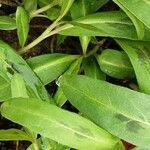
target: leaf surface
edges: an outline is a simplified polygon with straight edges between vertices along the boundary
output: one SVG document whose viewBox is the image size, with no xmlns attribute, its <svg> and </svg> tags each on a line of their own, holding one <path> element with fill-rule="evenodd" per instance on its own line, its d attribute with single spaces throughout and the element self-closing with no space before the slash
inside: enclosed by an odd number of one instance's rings
<svg viewBox="0 0 150 150">
<path fill-rule="evenodd" d="M 127 9 L 136 17 L 142 22 L 150 29 L 150 21 L 149 17 L 150 11 L 150 1 L 148 0 L 116 0 L 121 4 Z"/>
<path fill-rule="evenodd" d="M 150 96 L 139 92 L 133 91 L 129 89 L 119 86 L 111 84 L 105 81 L 97 80 L 83 76 L 68 76 L 70 75 L 60 78 L 60 86 L 66 96 L 73 105 L 77 108 L 85 115 L 98 125 L 105 129 L 114 135 L 131 143 L 135 145 L 146 147 L 150 147 L 150 109 L 149 111 L 150 105 Z M 141 139 L 142 136 L 142 141 Z"/>
<path fill-rule="evenodd" d="M 131 62 L 134 69 L 139 86 L 141 91 L 145 93 L 150 94 L 150 62 L 150 43 L 148 42 L 135 42 L 123 40 L 117 40 L 118 43 L 123 49 L 127 54 L 130 59 Z"/>
<path fill-rule="evenodd" d="M 28 34 L 29 30 L 29 18 L 28 14 L 24 8 L 19 6 L 17 9 L 16 14 L 16 19 L 17 33 L 20 45 L 22 46 L 20 47 L 24 47 Z"/>
<path fill-rule="evenodd" d="M 21 140 L 26 141 L 32 141 L 32 139 L 24 132 L 20 130 L 16 129 L 8 129 L 6 130 L 0 130 L 0 141 L 11 141 L 16 140 L 23 141 Z"/>
<path fill-rule="evenodd" d="M 55 54 L 47 54 L 34 57 L 27 60 L 27 62 L 32 69 L 37 75 L 43 83 L 45 85 L 51 82 L 60 76 L 69 66 L 74 60 L 78 58 L 78 56 L 76 55 L 69 55 L 57 53 Z"/>
<path fill-rule="evenodd" d="M 61 109 L 53 105 L 48 103 L 49 102 L 38 101 L 35 99 L 19 98 L 15 98 L 8 101 L 7 101 L 3 103 L 1 108 L 1 112 L 4 117 L 22 125 L 28 128 L 34 132 L 39 133 L 43 136 L 49 138 L 67 146 L 72 147 L 77 149 L 90 150 L 92 146 L 94 150 L 104 149 L 108 150 L 113 148 L 113 147 L 118 145 L 119 139 L 115 137 L 112 136 L 112 135 L 88 120 L 78 115 Z"/>
<path fill-rule="evenodd" d="M 8 16 L 0 16 L 0 30 L 12 30 L 16 29 L 16 21 L 12 18 Z"/>
<path fill-rule="evenodd" d="M 59 28 L 57 30 L 59 34 L 75 36 L 105 36 L 112 37 L 121 38 L 125 39 L 138 40 L 136 30 L 133 24 L 126 14 L 120 11 L 115 11 L 111 12 L 102 12 L 93 14 L 83 17 L 80 18 L 63 26 L 62 26 Z M 143 39 L 145 41 L 149 41 L 150 39 L 150 31 L 147 29 L 145 29 L 145 33 Z"/>
</svg>

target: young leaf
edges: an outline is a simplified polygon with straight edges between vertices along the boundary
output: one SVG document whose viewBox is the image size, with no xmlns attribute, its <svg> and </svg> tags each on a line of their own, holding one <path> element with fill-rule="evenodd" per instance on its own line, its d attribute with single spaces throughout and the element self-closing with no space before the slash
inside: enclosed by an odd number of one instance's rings
<svg viewBox="0 0 150 150">
<path fill-rule="evenodd" d="M 0 30 L 12 30 L 16 29 L 16 21 L 12 18 L 8 16 L 0 16 Z"/>
<path fill-rule="evenodd" d="M 120 4 L 128 10 L 136 17 L 142 22 L 150 29 L 150 21 L 149 17 L 150 11 L 150 1 L 148 0 L 117 0 Z M 116 0 L 114 1 L 116 2 Z"/>
<path fill-rule="evenodd" d="M 60 76 L 69 66 L 78 56 L 76 55 L 57 54 L 47 54 L 43 55 L 31 58 L 27 60 L 27 62 L 32 69 L 37 75 L 40 79 L 44 85 L 45 85 L 51 82 Z"/>
<path fill-rule="evenodd" d="M 88 77 L 75 75 L 69 76 L 70 75 L 62 77 L 59 81 L 60 86 L 65 94 L 69 101 L 85 115 L 98 125 L 105 129 L 114 135 L 126 141 L 135 145 L 142 146 L 146 148 L 150 147 L 150 109 L 150 95 L 148 95 L 141 93 L 119 86 L 108 83 L 106 81 L 96 80 Z M 141 139 L 142 136 L 142 141 Z"/>
<path fill-rule="evenodd" d="M 26 11 L 31 12 L 37 9 L 37 0 L 25 0 L 23 4 Z"/>
<path fill-rule="evenodd" d="M 118 43 L 123 49 L 127 54 L 130 59 L 131 62 L 134 69 L 139 86 L 141 91 L 145 93 L 150 94 L 150 62 L 150 43 L 148 42 L 138 42 L 130 41 L 120 40 L 116 40 Z"/>
<path fill-rule="evenodd" d="M 90 57 L 84 59 L 82 65 L 83 63 L 83 67 L 85 75 L 86 75 L 95 79 L 105 80 L 106 78 L 105 74 L 101 71 L 99 66 L 94 56 Z"/>
<path fill-rule="evenodd" d="M 37 101 L 36 99 L 20 98 L 15 98 L 3 103 L 1 108 L 1 112 L 4 117 L 22 125 L 28 128 L 34 132 L 39 133 L 43 136 L 51 139 L 60 143 L 77 149 L 89 150 L 92 148 L 91 147 L 96 150 L 97 149 L 112 150 L 115 146 L 119 146 L 119 139 L 113 136 L 112 135 L 88 120 L 78 115 L 61 109 L 53 105 L 48 103 L 49 102 Z M 21 113 L 21 118 L 20 116 Z"/>
<path fill-rule="evenodd" d="M 125 12 L 129 17 L 132 21 L 135 26 L 137 33 L 139 39 L 142 40 L 144 36 L 145 32 L 145 28 L 143 23 L 139 20 L 131 13 L 129 13 L 131 12 L 127 10 L 129 9 L 126 9 L 121 3 L 120 4 L 118 0 L 114 0 L 114 1 L 119 7 L 125 11 Z"/>
<path fill-rule="evenodd" d="M 101 55 L 97 55 L 97 59 L 100 67 L 103 72 L 112 77 L 119 79 L 131 78 L 135 77 L 134 71 L 130 61 L 128 57 L 124 51 L 120 51 L 109 49 L 107 49 L 103 51 Z"/>
<path fill-rule="evenodd" d="M 1 49 L 0 57 L 0 64 L 2 59 L 1 54 L 1 53 L 5 55 L 6 58 L 2 61 L 6 66 L 5 78 L 9 78 L 8 84 L 10 82 L 11 78 L 11 77 L 14 73 L 14 71 L 20 73 L 22 75 L 25 82 L 28 93 L 30 97 L 35 97 L 41 100 L 49 100 L 49 97 L 47 92 L 43 85 L 39 79 L 34 73 L 23 58 L 16 53 L 15 54 L 15 50 L 10 47 L 10 46 L 5 43 L 1 41 L 0 42 L 0 51 Z M 11 98 L 10 96 L 9 98 Z"/>
<path fill-rule="evenodd" d="M 11 81 L 11 88 L 12 98 L 18 97 L 22 97 L 27 98 L 28 96 L 24 80 L 22 76 L 20 74 L 16 73 L 15 73 L 12 78 Z"/>
<path fill-rule="evenodd" d="M 63 75 L 69 74 L 67 75 L 76 74 L 79 72 L 82 60 L 82 57 L 79 58 L 73 62 L 65 72 Z M 63 104 L 67 101 L 67 99 L 63 93 L 62 89 L 59 87 L 58 87 L 57 91 L 54 96 L 54 100 L 56 104 L 56 105 L 60 107 L 64 105 Z"/>
<path fill-rule="evenodd" d="M 24 141 L 32 141 L 32 139 L 24 132 L 20 130 L 16 129 L 8 129 L 6 130 L 0 130 L 0 141 L 11 141 L 15 140 Z"/>
<path fill-rule="evenodd" d="M 127 15 L 120 11 L 116 11 L 110 12 L 104 12 L 96 13 L 91 15 L 85 16 L 87 17 L 82 17 L 58 28 L 57 30 L 59 34 L 75 36 L 105 36 L 121 38 L 126 39 L 136 40 L 138 39 L 136 31 L 134 26 L 131 21 L 127 16 Z M 149 41 L 150 39 L 150 29 L 149 31 L 146 27 L 145 29 L 145 33 L 143 39 L 145 41 Z"/>
<path fill-rule="evenodd" d="M 17 32 L 18 37 L 19 41 L 19 42 L 22 48 L 24 46 L 28 35 L 29 29 L 29 18 L 28 14 L 25 9 L 19 6 L 17 9 L 16 14 L 16 18 Z"/>
</svg>

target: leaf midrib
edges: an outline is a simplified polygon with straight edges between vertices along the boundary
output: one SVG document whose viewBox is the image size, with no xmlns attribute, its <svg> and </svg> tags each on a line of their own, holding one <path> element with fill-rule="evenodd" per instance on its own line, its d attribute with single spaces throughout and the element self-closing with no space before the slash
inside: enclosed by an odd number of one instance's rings
<svg viewBox="0 0 150 150">
<path fill-rule="evenodd" d="M 72 86 L 68 84 L 65 85 L 68 86 L 70 88 L 71 88 L 79 93 L 80 93 L 86 97 L 87 97 L 87 99 L 90 103 L 92 102 L 88 100 L 88 98 L 92 100 L 98 104 L 99 107 L 99 104 L 102 105 L 110 110 L 114 110 L 112 111 L 122 114 L 124 116 L 128 117 L 128 118 L 141 123 L 146 125 L 150 126 L 150 123 L 148 122 L 142 122 L 142 121 L 132 117 L 124 113 L 123 114 L 120 110 L 119 112 L 115 109 L 114 109 L 108 105 L 104 104 L 99 101 L 96 100 L 96 98 L 92 97 L 87 94 L 84 94 L 86 93 L 82 91 L 77 89 Z"/>
</svg>

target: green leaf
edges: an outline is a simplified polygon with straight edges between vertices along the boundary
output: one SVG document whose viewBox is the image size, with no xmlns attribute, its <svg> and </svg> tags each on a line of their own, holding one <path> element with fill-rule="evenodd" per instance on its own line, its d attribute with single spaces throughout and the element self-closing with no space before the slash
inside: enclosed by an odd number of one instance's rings
<svg viewBox="0 0 150 150">
<path fill-rule="evenodd" d="M 105 80 L 106 78 L 105 74 L 101 71 L 99 66 L 94 56 L 86 58 L 83 60 L 83 67 L 85 75 L 86 75 L 95 79 Z"/>
<path fill-rule="evenodd" d="M 16 21 L 12 18 L 8 16 L 0 16 L 0 30 L 12 30 L 16 29 Z"/>
<path fill-rule="evenodd" d="M 79 58 L 72 63 L 66 71 L 65 71 L 63 75 L 69 74 L 67 75 L 76 74 L 79 72 L 82 60 L 82 57 Z M 64 105 L 64 104 L 67 100 L 67 99 L 63 93 L 62 89 L 59 87 L 58 88 L 54 96 L 54 100 L 56 104 L 56 105 L 60 107 Z"/>
<path fill-rule="evenodd" d="M 118 6 L 119 4 L 119 7 L 125 11 L 125 12 L 129 17 L 132 21 L 135 26 L 139 40 L 142 40 L 144 36 L 145 32 L 145 28 L 143 23 L 139 20 L 131 13 L 129 13 L 131 12 L 127 10 L 129 9 L 127 9 L 121 4 L 120 4 L 118 0 L 114 0 L 114 1 Z"/>
<path fill-rule="evenodd" d="M 139 86 L 141 91 L 145 93 L 150 94 L 150 62 L 150 43 L 148 42 L 137 42 L 121 40 L 117 40 L 118 43 L 123 49 L 127 54 L 130 59 L 131 62 L 134 69 Z"/>
<path fill-rule="evenodd" d="M 122 6 L 123 4 L 123 8 L 124 7 L 129 11 L 142 22 L 150 29 L 150 21 L 149 17 L 150 11 L 150 1 L 148 0 L 117 0 Z M 115 1 L 116 3 L 116 0 Z"/>
<path fill-rule="evenodd" d="M 18 8 L 17 6 L 16 17 L 17 32 L 17 33 L 20 45 L 22 46 L 20 47 L 24 47 L 28 34 L 29 30 L 29 18 L 28 14 L 25 9 L 19 6 Z"/>
<path fill-rule="evenodd" d="M 60 76 L 69 66 L 78 56 L 76 55 L 70 55 L 55 53 L 57 54 L 48 54 L 42 55 L 28 59 L 27 62 L 32 69 L 37 75 L 43 83 L 45 85 L 51 82 Z"/>
<path fill-rule="evenodd" d="M 58 28 L 57 30 L 59 34 L 75 36 L 104 36 L 121 38 L 125 39 L 138 40 L 137 34 L 134 26 L 130 19 L 127 16 L 127 15 L 120 11 L 110 11 L 106 12 L 103 12 L 97 13 L 83 17 L 82 17 L 67 24 Z M 149 41 L 150 39 L 150 29 L 149 31 L 146 27 L 145 29 L 145 33 L 143 39 L 145 41 Z"/>
<path fill-rule="evenodd" d="M 7 75 L 5 74 L 2 73 L 4 72 L 0 72 L 0 102 L 8 99 L 11 97 L 11 93 L 10 82 L 9 78 L 6 80 Z"/>
<path fill-rule="evenodd" d="M 133 91 L 127 88 L 111 84 L 105 81 L 97 80 L 88 77 L 75 75 L 69 76 L 70 75 L 62 77 L 59 81 L 61 88 L 68 99 L 75 107 L 79 109 L 79 111 L 85 115 L 98 125 L 105 129 L 114 135 L 131 143 L 135 145 L 142 146 L 146 148 L 150 147 L 150 109 L 150 96 L 139 92 Z M 141 139 L 142 136 L 142 141 Z"/>
<path fill-rule="evenodd" d="M 70 11 L 72 19 L 76 19 L 81 17 L 83 16 L 87 16 L 85 15 L 90 14 L 95 12 L 110 0 L 99 0 L 101 1 L 93 0 L 76 0 L 73 4 Z M 81 11 L 76 11 L 79 10 Z"/>
<path fill-rule="evenodd" d="M 25 0 L 23 4 L 26 11 L 31 12 L 37 9 L 37 0 Z"/>
<path fill-rule="evenodd" d="M 15 140 L 24 141 L 32 141 L 32 139 L 24 132 L 20 130 L 16 129 L 8 129 L 6 130 L 0 130 L 0 141 L 11 141 Z"/>
<path fill-rule="evenodd" d="M 112 135 L 88 120 L 78 115 L 61 109 L 53 105 L 48 103 L 49 102 L 38 101 L 35 99 L 19 98 L 15 98 L 3 103 L 1 108 L 1 112 L 4 117 L 24 126 L 30 129 L 34 132 L 38 133 L 45 137 L 49 138 L 60 143 L 76 149 L 90 150 L 92 148 L 91 147 L 96 150 L 101 149 L 107 150 L 111 149 L 115 146 L 118 145 L 119 139 L 115 137 L 112 136 Z M 20 114 L 22 114 L 21 118 Z"/>
<path fill-rule="evenodd" d="M 12 77 L 12 75 L 16 72 L 20 73 L 22 75 L 25 82 L 29 97 L 35 97 L 41 100 L 49 100 L 49 97 L 47 92 L 44 86 L 39 79 L 34 73 L 23 58 L 16 53 L 15 50 L 8 45 L 2 41 L 0 41 L 0 65 L 1 63 L 6 65 L 6 70 L 4 70 L 4 68 L 2 73 L 0 71 L 0 76 L 2 76 L 1 74 L 3 73 L 3 78 L 8 79 L 9 79 L 8 82 L 9 84 Z M 1 59 L 2 53 L 5 57 L 5 59 Z M 1 71 L 1 66 L 0 69 Z M 9 96 L 11 95 L 7 95 Z M 8 97 L 10 98 L 12 97 Z"/>
<path fill-rule="evenodd" d="M 69 150 L 71 149 L 54 141 L 47 138 L 40 138 L 37 140 L 40 148 L 40 150 Z M 31 145 L 26 149 L 29 150 L 35 150 L 35 148 L 33 146 L 33 144 Z"/>
<path fill-rule="evenodd" d="M 72 5 L 74 1 L 75 0 L 63 0 L 62 2 L 59 18 L 58 16 L 58 20 L 62 19 L 68 12 L 70 9 L 70 8 Z"/>
<path fill-rule="evenodd" d="M 83 36 L 79 37 L 82 49 L 83 53 L 83 55 L 86 55 L 87 49 L 90 42 L 91 38 L 90 36 Z"/>
<path fill-rule="evenodd" d="M 131 78 L 135 77 L 134 71 L 130 61 L 127 55 L 124 51 L 119 51 L 111 49 L 107 49 L 103 51 L 101 55 L 97 55 L 97 59 L 101 69 L 103 72 L 112 77 L 119 79 Z"/>
<path fill-rule="evenodd" d="M 24 80 L 22 76 L 23 75 L 21 75 L 17 73 L 15 73 L 12 78 L 11 81 L 11 88 L 12 98 L 18 97 L 22 97 L 27 98 L 28 96 Z"/>
</svg>

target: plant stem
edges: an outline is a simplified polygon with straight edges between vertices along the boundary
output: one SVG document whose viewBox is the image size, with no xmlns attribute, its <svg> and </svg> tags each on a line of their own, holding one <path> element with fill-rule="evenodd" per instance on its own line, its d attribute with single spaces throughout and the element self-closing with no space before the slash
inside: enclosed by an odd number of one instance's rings
<svg viewBox="0 0 150 150">
<path fill-rule="evenodd" d="M 34 150 L 39 150 L 39 146 L 36 140 L 33 144 Z"/>
<path fill-rule="evenodd" d="M 39 14 L 46 11 L 51 8 L 55 6 L 56 5 L 58 4 L 55 2 L 53 3 L 52 3 L 41 8 L 37 10 L 32 12 L 30 15 L 32 17 L 34 17 Z"/>
<path fill-rule="evenodd" d="M 88 57 L 96 53 L 99 49 L 104 43 L 106 40 L 106 38 L 103 39 L 99 42 L 98 43 L 88 54 L 83 57 Z"/>
<path fill-rule="evenodd" d="M 32 42 L 26 46 L 24 47 L 20 50 L 19 51 L 20 54 L 22 54 L 26 52 L 30 49 L 32 48 L 43 40 L 52 35 L 52 34 L 49 33 L 57 26 L 61 24 L 62 24 L 62 22 L 58 22 L 58 20 L 54 21 L 40 36 Z"/>
</svg>

